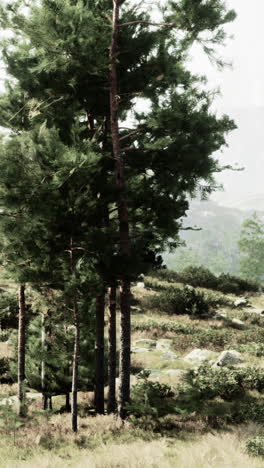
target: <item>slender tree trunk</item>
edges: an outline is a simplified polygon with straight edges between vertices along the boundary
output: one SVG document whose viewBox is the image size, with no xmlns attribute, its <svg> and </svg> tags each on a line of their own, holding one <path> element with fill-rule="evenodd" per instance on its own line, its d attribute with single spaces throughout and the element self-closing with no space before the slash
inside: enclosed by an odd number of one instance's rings
<svg viewBox="0 0 264 468">
<path fill-rule="evenodd" d="M 25 298 L 25 286 L 21 285 L 19 289 L 19 314 L 18 337 L 18 395 L 19 405 L 18 412 L 19 416 L 25 416 L 26 411 L 25 402 L 25 333 L 26 329 L 25 324 L 25 315 L 26 311 Z"/>
<path fill-rule="evenodd" d="M 70 413 L 71 411 L 70 398 L 70 394 L 69 392 L 65 394 L 65 404 L 66 412 Z"/>
<path fill-rule="evenodd" d="M 80 322 L 76 296 L 74 298 L 73 310 L 75 325 L 75 335 L 74 350 L 73 359 L 72 382 L 72 404 L 71 408 L 72 420 L 72 431 L 77 433 L 78 427 L 78 408 L 77 404 L 78 388 L 78 367 L 79 363 L 80 345 Z"/>
<path fill-rule="evenodd" d="M 116 349 L 116 285 L 112 284 L 110 289 L 109 306 L 109 320 L 108 337 L 109 341 L 108 364 L 108 384 L 109 388 L 108 395 L 108 413 L 112 413 L 116 411 Z"/>
<path fill-rule="evenodd" d="M 129 225 L 128 207 L 126 197 L 126 185 L 124 163 L 121 147 L 119 134 L 118 113 L 118 105 L 119 101 L 118 88 L 117 66 L 118 44 L 119 0 L 113 0 L 113 13 L 112 36 L 110 51 L 111 70 L 110 75 L 110 99 L 111 121 L 111 128 L 113 151 L 113 155 L 115 162 L 115 169 L 116 183 L 118 191 L 118 198 L 117 202 L 119 225 L 120 251 L 124 264 L 129 263 L 131 252 Z M 120 369 L 119 406 L 119 415 L 123 420 L 126 416 L 126 412 L 125 407 L 130 397 L 130 330 L 131 326 L 130 301 L 130 282 L 129 275 L 124 275 L 121 284 L 121 305 L 120 309 L 121 315 L 121 328 Z"/>
<path fill-rule="evenodd" d="M 43 410 L 47 410 L 47 405 L 46 384 L 46 375 L 45 377 L 46 372 L 45 365 L 45 361 L 44 357 L 46 349 L 46 335 L 45 322 L 45 318 L 44 314 L 42 314 L 41 323 L 41 346 L 43 357 L 42 355 L 41 366 L 41 382 Z"/>
<path fill-rule="evenodd" d="M 95 406 L 96 412 L 100 414 L 104 414 L 104 322 L 105 300 L 105 294 L 103 293 L 97 297 L 96 302 L 96 332 L 95 355 L 96 370 L 95 381 Z"/>
</svg>

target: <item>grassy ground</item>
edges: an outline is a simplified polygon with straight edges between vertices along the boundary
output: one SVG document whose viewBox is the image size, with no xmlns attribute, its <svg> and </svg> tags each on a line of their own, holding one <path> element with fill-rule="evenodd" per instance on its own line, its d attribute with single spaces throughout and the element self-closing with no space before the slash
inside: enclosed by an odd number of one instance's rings
<svg viewBox="0 0 264 468">
<path fill-rule="evenodd" d="M 8 468 L 23 467 L 57 468 L 68 467 L 107 468 L 142 468 L 147 466 L 151 468 L 264 468 L 264 460 L 250 457 L 245 453 L 245 441 L 249 438 L 264 435 L 263 427 L 254 423 L 237 426 L 227 426 L 223 429 L 211 430 L 203 419 L 194 418 L 160 435 L 137 428 L 128 423 L 123 426 L 119 420 L 112 416 L 87 417 L 86 409 L 92 402 L 93 394 L 83 393 L 79 395 L 80 409 L 80 428 L 77 436 L 70 432 L 70 414 L 42 413 L 40 399 L 34 400 L 30 407 L 28 420 L 23 427 L 16 427 L 16 418 L 10 414 L 0 420 L 0 467 Z M 205 292 L 222 300 L 218 313 L 225 313 L 229 319 L 236 318 L 243 320 L 247 325 L 247 330 L 239 330 L 232 328 L 229 321 L 218 319 L 192 319 L 186 315 L 170 315 L 150 308 L 150 298 L 160 293 L 153 289 L 133 288 L 135 306 L 132 316 L 132 339 L 133 345 L 142 338 L 148 338 L 158 341 L 166 339 L 169 344 L 168 349 L 156 349 L 146 352 L 132 353 L 132 368 L 134 374 L 146 368 L 153 371 L 153 379 L 177 387 L 180 383 L 185 372 L 198 364 L 181 359 L 195 348 L 210 349 L 214 358 L 224 349 L 236 349 L 242 352 L 244 362 L 242 366 L 264 367 L 264 358 L 254 351 L 253 343 L 259 348 L 264 341 L 263 318 L 255 318 L 243 310 L 232 307 L 235 296 L 204 290 Z M 17 390 L 16 386 L 0 385 L 0 399 L 14 395 Z M 254 308 L 264 308 L 264 296 L 255 295 L 249 298 Z M 0 358 L 5 356 L 10 357 L 12 352 L 11 346 L 0 342 Z M 64 396 L 53 397 L 54 412 L 58 411 L 64 403 Z M 164 354 L 168 351 L 176 354 L 179 359 L 164 359 Z M 158 287 L 165 290 L 171 283 L 159 282 Z M 180 374 L 168 372 L 179 370 Z"/>
</svg>

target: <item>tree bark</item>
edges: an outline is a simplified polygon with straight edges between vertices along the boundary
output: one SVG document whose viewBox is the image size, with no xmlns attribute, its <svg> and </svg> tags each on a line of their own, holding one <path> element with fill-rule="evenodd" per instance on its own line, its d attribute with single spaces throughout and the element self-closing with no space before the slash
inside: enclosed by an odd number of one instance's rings
<svg viewBox="0 0 264 468">
<path fill-rule="evenodd" d="M 25 286 L 21 285 L 19 289 L 19 314 L 18 337 L 18 404 L 19 402 L 18 408 L 18 412 L 19 416 L 25 416 L 26 412 L 25 397 L 25 349 L 26 339 L 25 334 L 26 330 L 25 321 L 26 310 L 25 299 Z"/>
<path fill-rule="evenodd" d="M 77 300 L 75 295 L 74 299 L 73 310 L 75 326 L 75 334 L 74 351 L 73 358 L 72 381 L 72 405 L 71 409 L 72 419 L 72 431 L 77 433 L 78 427 L 78 408 L 77 404 L 78 390 L 78 367 L 79 363 L 80 345 L 80 322 L 79 313 L 77 305 Z"/>
<path fill-rule="evenodd" d="M 108 404 L 107 408 L 109 414 L 116 411 L 116 349 L 116 285 L 112 284 L 110 288 L 109 305 L 109 317 L 108 340 L 109 344 L 108 361 L 108 388 L 109 386 L 108 395 Z"/>
<path fill-rule="evenodd" d="M 131 252 L 129 225 L 128 206 L 126 198 L 126 183 L 125 176 L 124 161 L 121 149 L 118 118 L 119 103 L 118 86 L 117 66 L 118 44 L 119 0 L 113 0 L 113 10 L 112 37 L 110 51 L 110 60 L 111 64 L 110 79 L 110 99 L 111 121 L 111 130 L 113 150 L 113 155 L 115 163 L 115 170 L 116 184 L 118 191 L 118 198 L 117 202 L 119 226 L 120 252 L 124 266 L 129 263 Z M 121 305 L 120 309 L 121 315 L 121 328 L 120 367 L 119 406 L 118 404 L 119 414 L 123 420 L 126 416 L 126 412 L 125 407 L 130 397 L 130 330 L 131 326 L 130 299 L 130 281 L 129 274 L 125 274 L 122 279 L 121 284 Z"/>
<path fill-rule="evenodd" d="M 42 357 L 41 364 L 41 382 L 42 398 L 42 402 L 43 410 L 47 410 L 47 405 L 46 384 L 46 376 L 45 361 L 44 357 L 46 350 L 46 335 L 45 322 L 45 318 L 44 314 L 42 314 L 41 321 L 41 347 L 43 355 Z"/>
<path fill-rule="evenodd" d="M 71 411 L 70 398 L 70 394 L 69 392 L 65 394 L 65 404 L 66 412 L 70 413 Z"/>
<path fill-rule="evenodd" d="M 105 294 L 103 293 L 96 298 L 96 332 L 95 355 L 95 361 L 96 365 L 95 374 L 95 409 L 98 414 L 104 414 L 104 321 L 105 299 Z"/>
</svg>

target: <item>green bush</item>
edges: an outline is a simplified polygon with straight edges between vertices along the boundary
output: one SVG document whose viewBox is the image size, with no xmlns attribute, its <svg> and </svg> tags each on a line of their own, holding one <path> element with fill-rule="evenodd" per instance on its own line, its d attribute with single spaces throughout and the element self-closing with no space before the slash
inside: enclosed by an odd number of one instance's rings
<svg viewBox="0 0 264 468">
<path fill-rule="evenodd" d="M 0 342 L 5 342 L 9 339 L 10 331 L 8 330 L 1 330 L 0 333 Z"/>
<path fill-rule="evenodd" d="M 181 276 L 183 282 L 191 285 L 194 287 L 202 287 L 210 289 L 216 289 L 217 287 L 217 277 L 208 269 L 202 266 L 190 266 L 183 270 L 183 271 L 180 276 Z"/>
<path fill-rule="evenodd" d="M 202 329 L 194 336 L 193 343 L 196 346 L 205 348 L 209 346 L 221 350 L 231 343 L 232 343 L 235 335 L 233 331 L 222 329 L 216 328 L 216 329 L 213 328 L 209 329 Z"/>
<path fill-rule="evenodd" d="M 167 385 L 156 382 L 148 381 L 149 372 L 143 371 L 138 377 L 140 382 L 133 386 L 131 390 L 131 401 L 127 406 L 127 410 L 129 415 L 129 419 L 133 424 L 146 430 L 150 430 L 157 431 L 161 429 L 162 425 L 162 418 L 177 411 L 173 393 L 171 388 Z"/>
<path fill-rule="evenodd" d="M 206 299 L 205 294 L 194 289 L 186 287 L 181 289 L 182 288 L 174 288 L 172 287 L 157 295 L 150 298 L 150 304 L 151 308 L 157 309 L 168 314 L 174 314 L 178 315 L 183 314 L 188 314 L 194 316 L 208 316 L 210 309 L 210 305 Z"/>
<path fill-rule="evenodd" d="M 260 343 L 250 342 L 252 343 L 241 345 L 238 348 L 239 351 L 247 353 L 252 354 L 258 357 L 263 357 L 264 355 L 264 343 Z"/>
<path fill-rule="evenodd" d="M 222 273 L 218 278 L 218 280 L 217 289 L 225 293 L 232 293 L 237 294 L 245 292 L 257 292 L 259 289 L 259 285 L 253 282 L 248 281 L 232 275 Z"/>
<path fill-rule="evenodd" d="M 249 454 L 256 457 L 257 456 L 264 457 L 264 436 L 260 437 L 258 437 L 254 439 L 249 439 L 246 443 L 246 449 Z"/>
<path fill-rule="evenodd" d="M 226 294 L 229 293 L 237 294 L 247 292 L 256 292 L 260 289 L 258 284 L 227 273 L 223 273 L 218 277 L 213 274 L 210 270 L 203 266 L 190 266 L 179 273 L 169 270 L 159 270 L 152 273 L 149 275 L 162 281 L 173 282 L 181 282 L 185 284 L 188 284 L 194 287 L 200 287 L 218 290 Z"/>
<path fill-rule="evenodd" d="M 1 359 L 0 357 L 0 384 L 6 384 L 13 383 L 13 380 L 10 375 L 10 359 L 6 357 L 2 357 Z"/>
<path fill-rule="evenodd" d="M 185 377 L 186 382 L 188 387 L 188 391 L 193 400 L 209 400 L 218 397 L 222 398 L 223 400 L 230 401 L 240 399 L 246 395 L 246 391 L 251 390 L 255 390 L 261 393 L 264 391 L 264 369 L 258 369 L 253 367 L 234 369 L 227 368 L 213 369 L 207 364 L 199 367 L 199 369 L 193 369 L 188 371 Z"/>
<path fill-rule="evenodd" d="M 164 332 L 173 332 L 178 334 L 191 335 L 197 333 L 197 327 L 196 329 L 192 326 L 187 325 L 182 323 L 178 323 L 171 320 L 156 321 L 152 319 L 132 323 L 131 326 L 132 331 L 151 331 L 155 329 L 158 329 Z"/>
</svg>

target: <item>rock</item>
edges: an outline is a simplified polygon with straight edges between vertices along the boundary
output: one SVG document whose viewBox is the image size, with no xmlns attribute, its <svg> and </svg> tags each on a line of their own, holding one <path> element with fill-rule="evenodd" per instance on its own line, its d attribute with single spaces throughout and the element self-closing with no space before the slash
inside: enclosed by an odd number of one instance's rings
<svg viewBox="0 0 264 468">
<path fill-rule="evenodd" d="M 139 307 L 135 306 L 131 306 L 131 312 L 134 313 L 142 313 L 142 309 Z"/>
<path fill-rule="evenodd" d="M 182 359 L 189 361 L 197 361 L 202 362 L 208 360 L 212 357 L 213 352 L 209 350 L 203 349 L 195 349 L 192 351 L 186 356 Z"/>
<path fill-rule="evenodd" d="M 230 321 L 230 325 L 231 327 L 236 329 L 243 330 L 248 329 L 248 326 L 242 321 L 238 319 L 235 318 Z"/>
<path fill-rule="evenodd" d="M 139 339 L 135 341 L 135 346 L 138 347 L 138 346 L 141 347 L 152 348 L 156 348 L 156 341 L 151 339 Z"/>
<path fill-rule="evenodd" d="M 213 366 L 213 367 L 217 367 L 231 366 L 239 364 L 244 362 L 241 358 L 241 354 L 238 352 L 234 350 L 227 350 L 222 352 Z"/>
<path fill-rule="evenodd" d="M 251 313 L 255 313 L 260 315 L 264 315 L 264 309 L 250 308 L 251 309 L 247 309 L 246 312 Z"/>
<path fill-rule="evenodd" d="M 239 308 L 240 306 L 241 308 L 245 307 L 249 305 L 248 300 L 244 297 L 242 297 L 234 301 L 234 306 Z"/>
<path fill-rule="evenodd" d="M 131 349 L 132 354 L 133 353 L 145 353 L 150 351 L 151 350 L 147 348 L 133 347 Z"/>
<path fill-rule="evenodd" d="M 184 287 L 187 289 L 190 291 L 192 291 L 196 289 L 192 286 L 188 284 Z"/>
<path fill-rule="evenodd" d="M 169 351 L 171 347 L 171 344 L 172 340 L 168 339 L 161 339 L 156 342 L 156 349 L 162 351 Z"/>
<path fill-rule="evenodd" d="M 185 371 L 181 369 L 168 369 L 163 373 L 166 375 L 177 376 L 181 376 L 186 373 L 185 372 Z"/>
<path fill-rule="evenodd" d="M 163 360 L 172 361 L 176 359 L 180 359 L 179 358 L 174 352 L 168 351 L 167 352 L 161 355 L 160 358 Z"/>
<path fill-rule="evenodd" d="M 136 287 L 139 288 L 145 288 L 145 286 L 144 282 L 137 282 Z"/>
<path fill-rule="evenodd" d="M 218 312 L 220 313 L 215 314 L 214 318 L 216 319 L 223 320 L 227 320 L 227 314 L 223 312 Z"/>
</svg>

